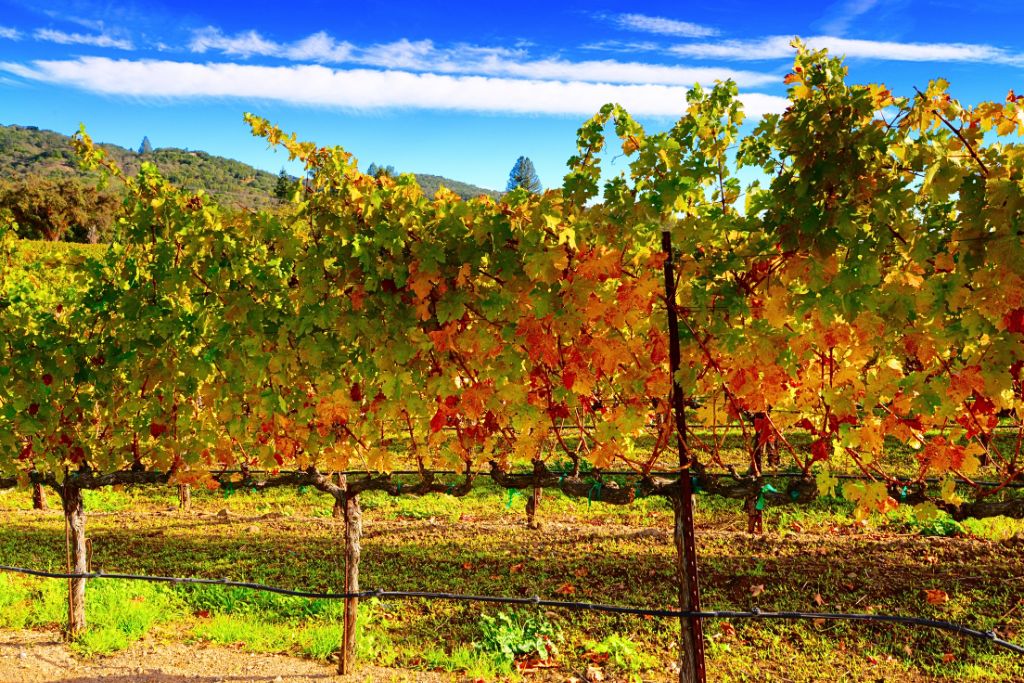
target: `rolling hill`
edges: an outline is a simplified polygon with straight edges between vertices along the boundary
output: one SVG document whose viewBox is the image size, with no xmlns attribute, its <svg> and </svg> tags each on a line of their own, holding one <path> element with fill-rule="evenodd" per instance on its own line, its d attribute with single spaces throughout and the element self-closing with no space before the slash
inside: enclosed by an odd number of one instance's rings
<svg viewBox="0 0 1024 683">
<path fill-rule="evenodd" d="M 273 192 L 278 176 L 238 161 L 200 151 L 175 148 L 156 148 L 151 152 L 141 155 L 132 150 L 112 144 L 100 144 L 110 157 L 129 173 L 137 172 L 142 161 L 152 161 L 172 183 L 188 189 L 203 189 L 223 203 L 237 207 L 258 208 L 276 202 Z M 48 177 L 71 176 L 87 177 L 89 173 L 78 168 L 69 136 L 32 126 L 0 125 L 0 180 L 34 174 Z M 425 193 L 430 197 L 442 184 L 466 199 L 483 194 L 496 197 L 501 193 L 432 174 L 415 174 Z"/>
</svg>

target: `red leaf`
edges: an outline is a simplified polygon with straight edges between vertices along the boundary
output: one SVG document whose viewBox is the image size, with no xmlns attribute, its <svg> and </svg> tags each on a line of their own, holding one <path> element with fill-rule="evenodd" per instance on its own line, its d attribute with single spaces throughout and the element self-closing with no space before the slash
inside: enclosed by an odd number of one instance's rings
<svg viewBox="0 0 1024 683">
<path fill-rule="evenodd" d="M 445 426 L 447 419 L 440 407 L 430 421 L 430 427 L 432 432 L 434 433 L 438 432 Z"/>
<path fill-rule="evenodd" d="M 811 444 L 812 461 L 823 461 L 828 459 L 830 447 L 829 441 L 825 439 L 819 439 Z"/>
<path fill-rule="evenodd" d="M 1007 314 L 1004 318 L 1004 323 L 1009 332 L 1024 334 L 1024 308 L 1017 308 Z"/>
<path fill-rule="evenodd" d="M 572 390 L 573 385 L 575 381 L 576 373 L 566 370 L 562 374 L 562 382 L 564 387 L 568 390 Z"/>
</svg>

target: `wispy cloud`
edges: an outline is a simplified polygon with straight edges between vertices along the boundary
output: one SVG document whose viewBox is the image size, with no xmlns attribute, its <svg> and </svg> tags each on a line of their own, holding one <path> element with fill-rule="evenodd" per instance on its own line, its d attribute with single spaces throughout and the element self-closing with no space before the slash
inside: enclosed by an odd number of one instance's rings
<svg viewBox="0 0 1024 683">
<path fill-rule="evenodd" d="M 589 43 L 580 46 L 580 49 L 600 51 L 630 53 L 643 52 L 651 52 L 664 49 L 661 45 L 648 41 L 642 41 L 638 42 L 634 41 L 603 40 Z"/>
<path fill-rule="evenodd" d="M 530 59 L 524 47 L 509 48 L 459 44 L 449 47 L 439 47 L 429 40 L 410 41 L 405 39 L 365 47 L 338 41 L 322 32 L 292 43 L 271 41 L 254 30 L 229 36 L 210 26 L 196 33 L 189 48 L 201 54 L 213 51 L 229 56 L 246 58 L 254 56 L 274 57 L 288 60 L 329 64 L 347 64 L 380 68 L 446 74 L 496 76 L 542 80 L 577 81 L 600 83 L 680 85 L 691 86 L 695 83 L 709 84 L 717 80 L 733 79 L 742 87 L 757 86 L 780 81 L 780 75 L 718 67 L 691 67 L 610 60 L 571 61 L 560 58 Z"/>
<path fill-rule="evenodd" d="M 847 32 L 850 26 L 856 19 L 865 14 L 879 4 L 879 0 L 842 0 L 829 10 L 830 17 L 821 24 L 821 28 L 830 34 L 841 35 Z"/>
<path fill-rule="evenodd" d="M 21 38 L 21 34 L 17 29 L 1 26 L 0 27 L 0 38 L 4 39 L 17 41 Z"/>
<path fill-rule="evenodd" d="M 32 34 L 36 40 L 61 44 L 89 45 L 91 46 L 124 50 L 134 50 L 131 40 L 118 38 L 105 34 L 94 34 L 68 33 L 63 31 L 48 29 L 38 29 Z"/>
<path fill-rule="evenodd" d="M 636 31 L 676 37 L 682 37 L 697 38 L 714 36 L 720 34 L 717 29 L 685 21 L 633 13 L 627 13 L 614 16 L 615 23 L 621 28 Z"/>
<path fill-rule="evenodd" d="M 830 36 L 813 36 L 803 39 L 812 48 L 826 48 L 832 53 L 854 58 L 865 58 L 885 61 L 936 62 L 995 62 L 1007 64 L 1022 64 L 1022 56 L 990 45 L 959 43 L 909 43 L 852 39 Z M 796 53 L 790 45 L 792 36 L 770 36 L 763 38 L 748 40 L 730 40 L 676 45 L 668 49 L 671 53 L 684 57 L 704 59 L 717 59 L 751 61 L 772 60 L 791 57 Z"/>
<path fill-rule="evenodd" d="M 629 85 L 446 75 L 360 69 L 334 69 L 321 65 L 262 66 L 232 63 L 188 63 L 158 60 L 115 60 L 103 57 L 82 57 L 74 60 L 36 61 L 31 65 L 3 63 L 0 68 L 21 78 L 74 87 L 96 93 L 145 98 L 187 98 L 206 97 L 280 101 L 296 105 L 314 105 L 356 110 L 399 108 L 527 114 L 590 115 L 606 102 L 617 101 L 636 115 L 678 117 L 685 109 L 685 87 L 653 84 Z M 742 97 L 749 116 L 757 117 L 786 108 L 787 99 L 757 92 Z"/>
</svg>

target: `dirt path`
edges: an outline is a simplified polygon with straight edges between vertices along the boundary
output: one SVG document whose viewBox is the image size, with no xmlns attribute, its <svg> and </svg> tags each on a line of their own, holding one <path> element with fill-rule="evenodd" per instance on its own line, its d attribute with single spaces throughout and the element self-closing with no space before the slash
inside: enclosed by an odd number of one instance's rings
<svg viewBox="0 0 1024 683">
<path fill-rule="evenodd" d="M 196 644 L 142 642 L 125 651 L 109 656 L 78 660 L 55 633 L 28 631 L 0 631 L 0 683 L 181 683 L 187 681 L 207 683 L 302 683 L 340 681 L 334 666 L 284 655 L 254 654 L 231 648 Z M 413 681 L 425 683 L 440 683 L 452 679 L 438 674 L 362 666 L 350 680 L 365 681 Z"/>
</svg>

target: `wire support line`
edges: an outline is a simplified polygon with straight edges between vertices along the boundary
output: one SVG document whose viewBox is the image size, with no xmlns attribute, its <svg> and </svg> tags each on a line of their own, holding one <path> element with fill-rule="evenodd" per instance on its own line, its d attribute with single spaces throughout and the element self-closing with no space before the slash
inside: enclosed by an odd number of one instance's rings
<svg viewBox="0 0 1024 683">
<path fill-rule="evenodd" d="M 423 472 L 416 470 L 396 470 L 384 473 L 367 470 L 348 470 L 328 473 L 346 476 L 422 476 Z M 644 477 L 643 472 L 632 470 L 580 470 L 579 477 L 583 479 L 605 476 L 621 476 Z M 248 470 L 210 470 L 204 472 L 216 477 L 235 474 L 262 475 L 274 475 L 274 471 L 262 469 Z M 1024 481 L 1004 483 L 996 481 L 985 480 L 972 482 L 979 488 L 995 488 L 1024 489 Z M 805 473 L 798 471 L 772 471 L 766 468 L 758 477 L 762 479 L 773 478 L 805 478 Z M 944 479 L 939 477 L 927 477 L 921 480 L 913 479 L 902 479 L 897 477 L 900 485 L 912 485 L 920 483 L 931 484 L 943 483 Z M 465 470 L 426 470 L 431 476 L 466 476 Z M 871 477 L 861 474 L 837 474 L 832 475 L 839 480 L 872 481 Z M 679 470 L 651 470 L 647 476 L 670 477 L 679 476 Z M 714 477 L 733 478 L 733 473 L 727 471 L 707 470 L 707 474 Z M 534 471 L 525 470 L 518 472 L 506 472 L 505 476 L 530 476 Z M 304 474 L 303 470 L 278 470 L 278 475 Z M 570 470 L 551 468 L 550 472 L 555 475 L 567 476 Z M 475 476 L 481 476 L 486 479 L 490 471 L 484 469 L 471 472 Z M 956 480 L 960 484 L 968 484 L 964 481 Z"/>
<path fill-rule="evenodd" d="M 367 590 L 354 592 L 324 593 L 296 590 L 256 583 L 217 579 L 192 578 L 97 572 L 80 573 L 52 572 L 21 567 L 0 565 L 0 571 L 52 579 L 127 580 L 184 585 L 213 585 L 239 588 L 309 599 L 348 599 L 355 598 L 447 600 L 451 601 L 517 605 L 667 618 L 778 620 L 803 620 L 852 621 L 890 623 L 931 628 L 990 642 L 995 646 L 1024 656 L 1024 646 L 1002 639 L 993 631 L 983 631 L 951 622 L 920 617 L 883 614 L 785 611 L 763 611 L 757 608 L 749 610 L 714 610 L 688 611 L 634 607 L 607 604 L 543 599 L 538 596 L 524 597 L 481 595 L 442 592 Z"/>
</svg>

